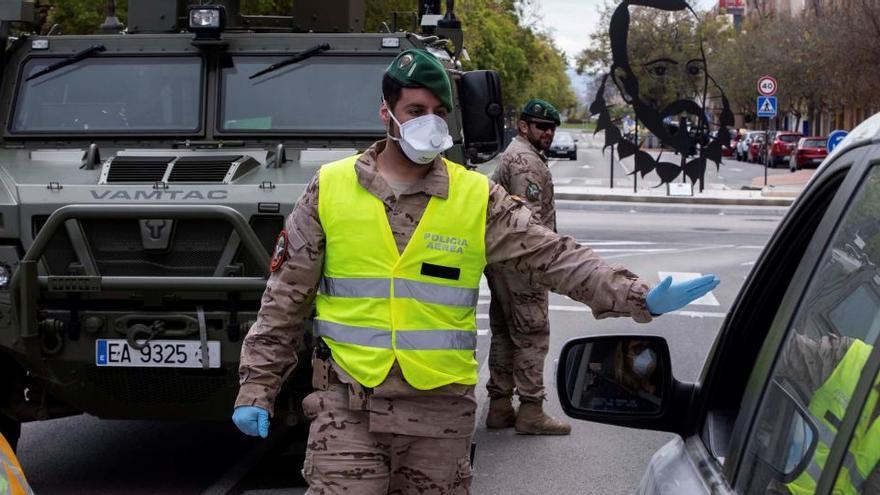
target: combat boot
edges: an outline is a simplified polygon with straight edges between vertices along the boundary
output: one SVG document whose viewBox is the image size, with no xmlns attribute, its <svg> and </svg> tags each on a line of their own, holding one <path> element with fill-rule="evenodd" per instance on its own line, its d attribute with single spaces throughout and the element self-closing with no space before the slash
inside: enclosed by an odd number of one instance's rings
<svg viewBox="0 0 880 495">
<path fill-rule="evenodd" d="M 545 435 L 568 435 L 571 430 L 570 424 L 556 419 L 548 415 L 543 412 L 541 402 L 521 402 L 516 418 L 515 425 L 516 432 L 522 434 Z"/>
<path fill-rule="evenodd" d="M 516 421 L 517 415 L 513 407 L 511 397 L 503 397 L 491 399 L 486 420 L 486 427 L 492 429 L 497 429 L 513 427 Z"/>
</svg>

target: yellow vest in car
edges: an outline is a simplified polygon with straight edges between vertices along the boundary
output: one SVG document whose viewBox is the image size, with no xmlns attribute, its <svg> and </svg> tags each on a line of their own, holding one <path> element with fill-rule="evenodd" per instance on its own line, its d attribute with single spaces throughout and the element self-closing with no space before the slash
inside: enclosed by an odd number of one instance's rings
<svg viewBox="0 0 880 495">
<path fill-rule="evenodd" d="M 321 336 L 330 348 L 334 361 L 362 385 L 372 388 L 382 383 L 396 359 L 407 382 L 416 389 L 427 390 L 453 383 L 472 385 L 477 384 L 476 339 L 476 311 L 481 275 L 485 265 L 485 226 L 488 198 L 488 181 L 486 177 L 444 160 L 449 178 L 448 199 L 431 197 L 420 221 L 403 253 L 399 253 L 387 218 L 384 203 L 359 184 L 356 174 L 354 156 L 323 166 L 319 173 L 319 216 L 326 238 L 326 246 L 322 278 L 316 300 L 315 334 Z"/>
<path fill-rule="evenodd" d="M 818 427 L 818 442 L 813 457 L 805 470 L 793 481 L 787 485 L 790 492 L 797 495 L 814 493 L 839 427 L 843 420 L 847 407 L 859 380 L 863 368 L 872 350 L 872 346 L 856 339 L 824 384 L 816 391 L 810 403 L 809 410 Z M 871 416 L 877 403 L 878 397 L 877 384 L 872 388 L 851 440 L 836 481 L 834 493 L 847 494 L 862 494 L 865 481 L 880 460 L 880 421 L 872 421 Z"/>
<path fill-rule="evenodd" d="M 0 495 L 34 495 L 27 482 L 20 465 L 11 447 L 2 435 L 0 435 Z"/>
</svg>

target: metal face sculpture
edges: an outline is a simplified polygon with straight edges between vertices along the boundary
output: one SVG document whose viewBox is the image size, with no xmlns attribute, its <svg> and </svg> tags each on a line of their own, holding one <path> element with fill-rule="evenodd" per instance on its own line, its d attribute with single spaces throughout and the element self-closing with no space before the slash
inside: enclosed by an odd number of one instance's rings
<svg viewBox="0 0 880 495">
<path fill-rule="evenodd" d="M 697 15 L 684 0 L 623 0 L 612 15 L 609 29 L 612 63 L 608 73 L 604 75 L 595 99 L 590 108 L 591 114 L 599 116 L 596 132 L 605 131 L 605 147 L 616 146 L 620 159 L 634 157 L 635 166 L 632 174 L 638 173 L 643 177 L 654 170 L 660 178 L 660 185 L 672 182 L 682 174 L 703 189 L 707 161 L 713 161 L 720 168 L 723 146 L 729 139 L 728 127 L 734 122 L 727 98 L 708 72 L 702 40 L 698 34 L 684 35 L 674 26 L 668 30 L 655 30 L 649 34 L 631 30 L 630 7 L 657 9 L 657 17 L 679 11 Z M 640 149 L 637 134 L 633 142 L 624 137 L 612 118 L 605 100 L 606 85 L 610 77 L 626 105 L 631 106 L 638 122 L 658 138 L 664 147 L 674 150 L 679 156 L 678 163 L 663 160 L 662 152 L 657 159 Z M 717 123 L 710 122 L 706 109 L 706 100 L 719 97 L 722 107 Z M 718 129 L 713 138 L 709 132 Z M 643 49 L 632 50 L 636 45 Z"/>
</svg>

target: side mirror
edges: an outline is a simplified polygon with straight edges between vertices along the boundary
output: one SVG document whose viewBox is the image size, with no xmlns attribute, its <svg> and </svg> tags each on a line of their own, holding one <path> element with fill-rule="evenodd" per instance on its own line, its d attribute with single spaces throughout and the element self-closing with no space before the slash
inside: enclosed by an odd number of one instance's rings
<svg viewBox="0 0 880 495">
<path fill-rule="evenodd" d="M 504 141 L 503 111 L 500 78 L 497 72 L 485 70 L 465 72 L 460 79 L 459 93 L 461 109 L 465 152 L 469 160 L 476 164 L 488 161 L 500 152 Z"/>
<path fill-rule="evenodd" d="M 818 443 L 819 433 L 816 421 L 803 404 L 809 395 L 797 392 L 795 384 L 784 379 L 774 378 L 771 383 L 763 400 L 774 406 L 764 407 L 755 424 L 758 434 L 752 436 L 748 449 L 781 483 L 789 483 L 799 476 L 808 466 Z"/>
<path fill-rule="evenodd" d="M 566 343 L 561 352 L 557 372 L 557 390 L 564 412 L 570 417 L 614 425 L 683 433 L 682 423 L 691 404 L 694 386 L 673 379 L 668 345 L 663 337 L 639 335 L 613 335 L 576 338 Z"/>
</svg>

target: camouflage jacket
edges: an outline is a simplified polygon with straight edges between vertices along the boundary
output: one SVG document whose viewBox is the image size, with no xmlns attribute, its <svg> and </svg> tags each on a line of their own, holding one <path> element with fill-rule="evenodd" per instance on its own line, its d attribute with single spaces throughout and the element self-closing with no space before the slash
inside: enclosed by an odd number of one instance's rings
<svg viewBox="0 0 880 495">
<path fill-rule="evenodd" d="M 544 286 L 590 306 L 595 317 L 629 316 L 640 323 L 652 320 L 644 302 L 649 285 L 621 266 L 608 265 L 591 250 L 569 237 L 561 236 L 533 221 L 530 210 L 507 194 L 503 188 L 491 182 L 486 223 L 486 260 L 521 273 L 537 272 L 535 280 Z M 319 182 L 316 175 L 285 222 L 289 239 L 285 261 L 269 278 L 257 319 L 242 344 L 240 368 L 240 391 L 235 405 L 255 405 L 273 412 L 275 395 L 296 365 L 295 346 L 303 340 L 304 321 L 311 313 L 313 300 L 322 274 L 325 239 L 318 212 Z M 370 412 L 370 431 L 420 436 L 463 437 L 473 434 L 476 405 L 473 386 L 453 384 L 433 390 L 421 391 L 408 386 L 396 364 L 384 382 L 370 392 L 365 404 Z M 426 176 L 397 198 L 377 169 L 377 156 L 385 147 L 384 139 L 371 146 L 355 163 L 359 183 L 383 202 L 398 249 L 402 252 L 413 233 L 431 197 L 446 198 L 448 193 L 448 175 L 442 160 L 435 160 Z M 334 367 L 341 377 L 345 373 Z"/>
</svg>

